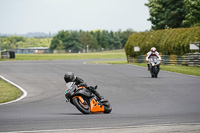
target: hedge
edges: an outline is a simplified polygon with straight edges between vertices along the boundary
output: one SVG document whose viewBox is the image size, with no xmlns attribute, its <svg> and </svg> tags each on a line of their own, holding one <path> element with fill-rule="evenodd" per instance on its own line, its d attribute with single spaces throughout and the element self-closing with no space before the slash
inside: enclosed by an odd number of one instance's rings
<svg viewBox="0 0 200 133">
<path fill-rule="evenodd" d="M 190 52 L 189 45 L 190 43 L 200 41 L 200 27 L 193 27 L 191 28 L 185 28 L 169 29 L 153 31 L 145 32 L 135 33 L 131 35 L 126 43 L 125 48 L 125 50 L 127 57 L 135 57 L 138 55 L 145 54 L 149 51 L 151 47 L 156 47 L 158 52 L 164 55 L 183 55 Z M 140 47 L 140 51 L 138 52 L 134 52 L 134 46 L 138 46 Z"/>
</svg>

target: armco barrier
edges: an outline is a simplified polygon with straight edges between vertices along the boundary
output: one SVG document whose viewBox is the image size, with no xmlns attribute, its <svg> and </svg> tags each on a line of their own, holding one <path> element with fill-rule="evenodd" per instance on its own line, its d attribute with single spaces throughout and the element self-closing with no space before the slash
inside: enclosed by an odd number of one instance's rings
<svg viewBox="0 0 200 133">
<path fill-rule="evenodd" d="M 187 54 L 182 56 L 183 55 L 161 55 L 162 60 L 162 64 L 167 65 L 181 65 L 196 66 L 200 66 L 200 53 L 191 53 Z M 134 58 L 132 57 L 127 57 L 127 61 L 130 63 L 145 63 L 146 61 L 146 56 L 144 55 L 140 55 Z"/>
<path fill-rule="evenodd" d="M 200 66 L 200 53 L 196 53 L 194 54 L 188 53 L 190 54 L 186 54 L 187 59 L 186 60 L 188 66 Z"/>
</svg>

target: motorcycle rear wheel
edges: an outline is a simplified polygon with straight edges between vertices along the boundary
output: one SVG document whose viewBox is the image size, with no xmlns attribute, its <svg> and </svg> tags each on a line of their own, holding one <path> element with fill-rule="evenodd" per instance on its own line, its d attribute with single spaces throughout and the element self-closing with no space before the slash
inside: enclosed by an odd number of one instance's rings
<svg viewBox="0 0 200 133">
<path fill-rule="evenodd" d="M 73 98 L 73 102 L 75 106 L 78 110 L 84 114 L 90 114 L 90 111 L 89 104 L 86 99 L 85 99 L 82 97 L 83 98 L 85 102 L 83 103 L 82 104 L 78 97 L 74 97 L 76 98 Z"/>
</svg>

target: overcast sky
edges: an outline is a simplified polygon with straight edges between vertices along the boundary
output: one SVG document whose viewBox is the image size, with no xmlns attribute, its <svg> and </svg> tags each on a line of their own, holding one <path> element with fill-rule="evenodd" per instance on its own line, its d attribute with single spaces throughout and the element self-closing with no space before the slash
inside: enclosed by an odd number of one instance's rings
<svg viewBox="0 0 200 133">
<path fill-rule="evenodd" d="M 28 32 L 36 32 L 55 33 L 61 30 L 80 30 L 88 31 L 100 29 L 101 30 L 109 30 L 116 31 L 120 30 L 124 31 L 130 28 L 136 31 L 143 31 L 151 29 L 151 22 L 146 20 L 149 18 L 149 12 L 148 8 L 143 4 L 148 3 L 148 0 L 0 0 L 0 34 L 13 34 L 15 33 L 20 34 L 24 34 Z"/>
</svg>

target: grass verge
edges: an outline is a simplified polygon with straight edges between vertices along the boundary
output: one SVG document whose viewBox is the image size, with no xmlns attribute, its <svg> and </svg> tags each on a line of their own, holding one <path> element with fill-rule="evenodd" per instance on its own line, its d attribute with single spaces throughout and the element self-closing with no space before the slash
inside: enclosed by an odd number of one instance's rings
<svg viewBox="0 0 200 133">
<path fill-rule="evenodd" d="M 22 95 L 22 93 L 19 89 L 12 85 L 6 82 L 0 78 L 0 103 L 3 103 L 8 102 L 14 100 L 18 98 Z"/>
<path fill-rule="evenodd" d="M 4 61 L 8 60 L 12 61 L 13 60 L 60 60 L 64 59 L 62 60 L 69 59 L 117 59 L 126 58 L 126 56 L 124 50 L 115 50 L 113 51 L 98 52 L 94 53 L 70 53 L 54 54 L 17 54 L 15 55 L 15 59 L 1 59 L 0 57 L 0 61 Z"/>
<path fill-rule="evenodd" d="M 171 65 L 161 65 L 160 68 L 162 70 L 173 72 L 185 74 L 189 75 L 200 76 L 200 67 L 191 66 L 187 66 Z M 90 62 L 91 63 L 97 63 L 112 64 L 128 64 L 126 60 L 117 60 L 113 61 L 106 61 Z M 129 64 L 145 67 L 147 67 L 147 64 L 145 63 L 131 63 Z"/>
</svg>

